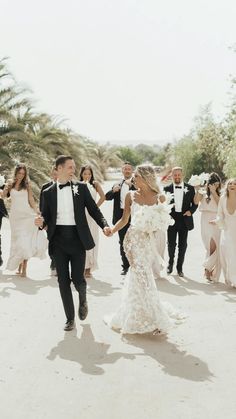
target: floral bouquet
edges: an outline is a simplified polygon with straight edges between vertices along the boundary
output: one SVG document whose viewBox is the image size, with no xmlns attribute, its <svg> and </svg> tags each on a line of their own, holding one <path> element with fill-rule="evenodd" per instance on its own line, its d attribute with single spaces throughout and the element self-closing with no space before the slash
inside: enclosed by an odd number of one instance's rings
<svg viewBox="0 0 236 419">
<path fill-rule="evenodd" d="M 198 191 L 199 193 L 204 194 L 206 193 L 205 189 L 203 188 L 206 182 L 208 181 L 209 177 L 209 173 L 206 173 L 204 172 L 199 175 L 192 175 L 188 183 L 194 187 L 196 187 L 200 186 L 201 187 Z"/>
<path fill-rule="evenodd" d="M 159 229 L 163 231 L 166 231 L 169 225 L 173 225 L 175 221 L 171 218 L 170 213 L 172 205 L 162 202 L 164 203 L 159 203 L 155 205 L 150 206 L 146 205 L 140 206 L 140 208 L 132 217 L 131 221 L 131 225 L 140 231 L 150 233 L 155 231 Z"/>
<path fill-rule="evenodd" d="M 0 187 L 2 187 L 5 183 L 5 179 L 4 175 L 0 175 Z"/>
</svg>

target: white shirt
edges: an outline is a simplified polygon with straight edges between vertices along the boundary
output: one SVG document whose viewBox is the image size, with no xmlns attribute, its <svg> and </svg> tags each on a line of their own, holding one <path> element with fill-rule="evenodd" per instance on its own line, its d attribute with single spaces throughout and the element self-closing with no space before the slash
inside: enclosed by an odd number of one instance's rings
<svg viewBox="0 0 236 419">
<path fill-rule="evenodd" d="M 173 184 L 174 190 L 174 196 L 175 208 L 175 212 L 182 212 L 182 207 L 184 191 L 184 184 L 183 182 L 177 185 Z M 182 188 L 176 188 L 176 186 L 180 187 Z"/>
<path fill-rule="evenodd" d="M 124 209 L 125 203 L 125 198 L 127 194 L 129 191 L 129 185 L 124 181 L 121 188 L 120 193 L 120 208 L 123 209 Z"/>
<path fill-rule="evenodd" d="M 57 217 L 56 224 L 59 225 L 76 225 L 74 215 L 74 209 L 72 191 L 71 187 L 65 187 L 61 189 L 59 187 L 59 183 L 57 180 Z"/>
</svg>

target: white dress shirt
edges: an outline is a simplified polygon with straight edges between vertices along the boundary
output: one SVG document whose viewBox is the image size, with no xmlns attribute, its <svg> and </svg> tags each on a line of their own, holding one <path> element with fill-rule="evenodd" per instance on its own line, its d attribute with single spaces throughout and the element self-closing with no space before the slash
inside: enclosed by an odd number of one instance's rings
<svg viewBox="0 0 236 419">
<path fill-rule="evenodd" d="M 175 212 L 182 212 L 182 207 L 184 191 L 184 184 L 183 182 L 177 185 L 175 184 L 173 184 L 174 190 L 174 196 L 175 208 Z M 175 187 L 178 186 L 178 188 Z M 182 188 L 179 188 L 180 187 Z"/>
<path fill-rule="evenodd" d="M 59 183 L 57 180 L 57 217 L 56 224 L 59 225 L 76 225 L 75 221 L 74 212 L 73 198 L 72 193 L 73 193 L 71 187 L 68 186 L 61 189 L 59 187 Z"/>
<path fill-rule="evenodd" d="M 123 209 L 124 209 L 125 203 L 125 198 L 127 194 L 129 191 L 129 185 L 124 181 L 121 188 L 120 193 L 120 208 Z"/>
</svg>

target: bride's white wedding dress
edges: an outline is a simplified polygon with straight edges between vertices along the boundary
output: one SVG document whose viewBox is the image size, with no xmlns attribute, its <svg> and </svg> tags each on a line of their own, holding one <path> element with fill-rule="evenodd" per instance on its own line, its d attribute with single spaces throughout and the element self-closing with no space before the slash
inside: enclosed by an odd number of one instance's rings
<svg viewBox="0 0 236 419">
<path fill-rule="evenodd" d="M 158 330 L 165 333 L 175 321 L 183 319 L 184 315 L 176 312 L 170 304 L 160 301 L 159 295 L 153 275 L 152 265 L 154 260 L 161 257 L 157 253 L 157 248 L 154 244 L 155 238 L 155 232 L 150 230 L 156 227 L 150 225 L 155 217 L 156 210 L 156 218 L 159 217 L 158 212 L 160 208 L 168 208 L 167 204 L 155 204 L 151 206 L 141 206 L 133 200 L 134 195 L 132 195 L 131 217 L 132 222 L 125 236 L 124 245 L 125 252 L 130 264 L 130 269 L 125 281 L 123 291 L 121 304 L 116 312 L 104 317 L 104 320 L 111 328 L 119 330 L 122 334 L 141 334 Z M 170 214 L 165 210 L 165 224 L 167 229 L 167 221 L 166 216 Z"/>
</svg>

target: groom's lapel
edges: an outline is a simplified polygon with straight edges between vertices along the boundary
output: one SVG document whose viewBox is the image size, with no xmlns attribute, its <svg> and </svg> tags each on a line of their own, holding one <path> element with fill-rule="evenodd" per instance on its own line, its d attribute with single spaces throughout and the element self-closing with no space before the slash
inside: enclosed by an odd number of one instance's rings
<svg viewBox="0 0 236 419">
<path fill-rule="evenodd" d="M 73 201 L 74 209 L 74 213 L 75 221 L 76 221 L 78 213 L 79 204 L 78 202 L 79 192 L 78 194 L 74 193 L 73 188 L 73 186 L 76 186 L 79 191 L 79 184 L 78 184 L 71 182 L 71 190 Z"/>
<path fill-rule="evenodd" d="M 51 188 L 52 202 L 52 212 L 53 222 L 57 223 L 56 222 L 57 214 L 57 183 L 55 182 Z"/>
</svg>

